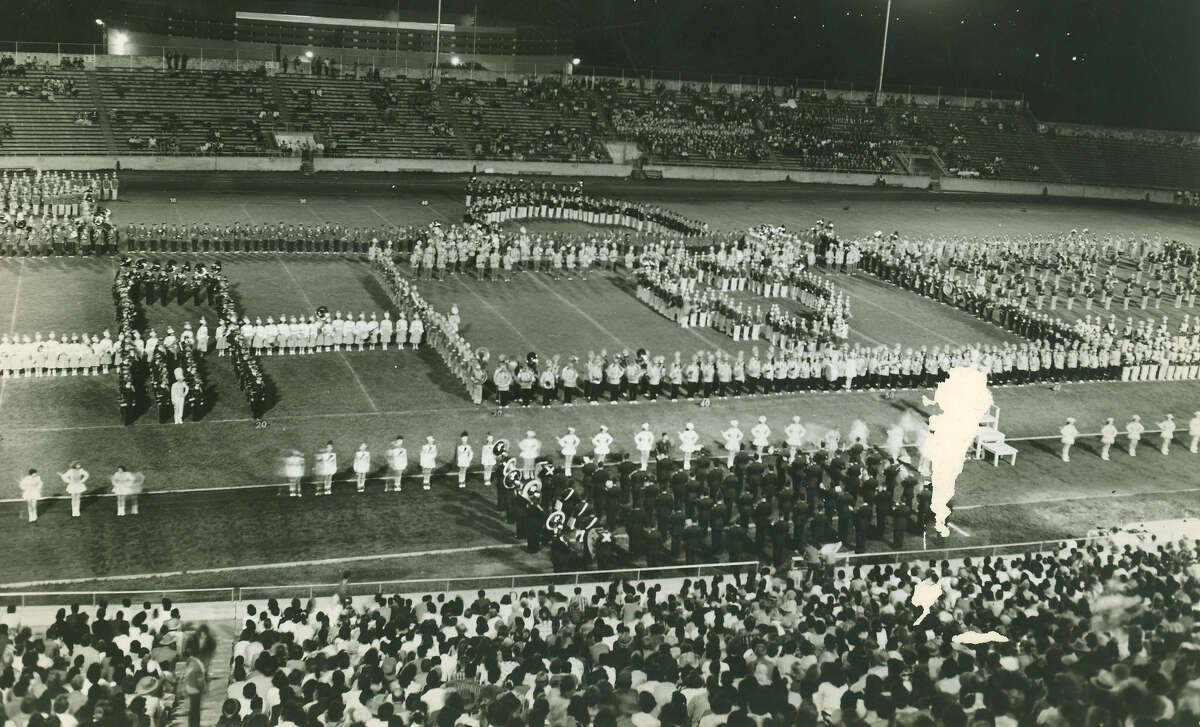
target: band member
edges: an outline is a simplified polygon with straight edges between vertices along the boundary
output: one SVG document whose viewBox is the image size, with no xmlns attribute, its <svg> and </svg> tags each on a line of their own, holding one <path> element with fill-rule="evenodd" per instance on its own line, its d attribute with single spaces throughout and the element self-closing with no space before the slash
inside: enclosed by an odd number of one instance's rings
<svg viewBox="0 0 1200 727">
<path fill-rule="evenodd" d="M 21 492 L 21 498 L 26 502 L 28 522 L 32 523 L 38 520 L 38 502 L 41 498 L 44 485 L 43 481 L 36 469 L 31 468 L 19 482 L 19 488 Z"/>
<path fill-rule="evenodd" d="M 1100 456 L 1103 461 L 1110 461 L 1110 451 L 1118 435 L 1118 431 L 1114 423 L 1114 419 L 1110 417 L 1106 419 L 1105 423 L 1100 430 L 1101 442 L 1101 452 Z"/>
<path fill-rule="evenodd" d="M 1069 456 L 1070 450 L 1079 434 L 1079 432 L 1075 425 L 1076 420 L 1072 417 L 1068 417 L 1065 424 L 1060 429 L 1060 441 L 1062 445 L 1061 458 L 1063 462 L 1070 462 Z"/>
<path fill-rule="evenodd" d="M 735 456 L 740 450 L 744 435 L 740 428 L 737 420 L 731 420 L 729 428 L 722 433 L 727 453 L 727 461 L 726 466 L 731 469 L 733 468 Z"/>
<path fill-rule="evenodd" d="M 760 416 L 757 423 L 751 428 L 752 443 L 756 451 L 760 457 L 764 455 L 769 445 L 770 427 L 767 425 L 765 416 Z"/>
<path fill-rule="evenodd" d="M 337 456 L 333 449 L 333 441 L 328 441 L 324 447 L 315 454 L 315 473 L 319 478 L 317 495 L 331 495 L 332 487 L 332 479 L 337 470 Z"/>
<path fill-rule="evenodd" d="M 566 477 L 571 477 L 572 473 L 573 459 L 576 455 L 581 441 L 577 434 L 574 427 L 568 427 L 566 434 L 558 439 L 561 453 L 564 459 L 564 472 Z"/>
<path fill-rule="evenodd" d="M 480 459 L 482 470 L 482 479 L 484 486 L 492 486 L 492 476 L 497 462 L 497 458 L 495 449 L 496 443 L 494 436 L 489 433 L 485 435 L 485 440 L 480 449 Z"/>
<path fill-rule="evenodd" d="M 359 494 L 365 492 L 365 484 L 367 475 L 371 467 L 371 457 L 366 443 L 361 443 L 354 456 L 353 465 L 353 469 L 355 474 L 356 490 Z"/>
<path fill-rule="evenodd" d="M 1128 440 L 1128 453 L 1131 457 L 1136 456 L 1136 450 L 1141 437 L 1144 432 L 1145 428 L 1141 422 L 1140 415 L 1134 414 L 1127 424 L 1125 429 Z"/>
<path fill-rule="evenodd" d="M 540 442 L 536 437 L 536 433 L 532 430 L 528 430 L 524 439 L 518 441 L 518 448 L 522 463 L 522 467 L 521 472 L 523 477 L 527 479 L 533 477 L 535 461 L 540 454 Z"/>
<path fill-rule="evenodd" d="M 1189 434 L 1190 440 L 1189 451 L 1194 454 L 1200 453 L 1200 411 L 1196 411 L 1193 417 L 1189 422 Z"/>
<path fill-rule="evenodd" d="M 791 423 L 785 427 L 785 431 L 786 443 L 789 449 L 789 461 L 794 460 L 798 451 L 803 444 L 806 433 L 805 427 L 801 424 L 801 420 L 799 416 L 794 416 Z"/>
<path fill-rule="evenodd" d="M 700 450 L 699 441 L 699 436 L 694 427 L 693 422 L 688 422 L 685 426 L 685 430 L 679 433 L 680 449 L 683 454 L 683 470 L 688 472 L 691 468 L 691 462 L 692 454 Z"/>
<path fill-rule="evenodd" d="M 456 464 L 458 468 L 458 484 L 459 488 L 466 488 L 466 481 L 467 471 L 471 464 L 474 456 L 474 451 L 469 442 L 468 434 L 465 430 L 460 436 L 460 441 L 456 449 Z"/>
<path fill-rule="evenodd" d="M 1157 424 L 1160 430 L 1161 444 L 1160 451 L 1163 456 L 1168 455 L 1176 428 L 1176 424 L 1173 414 L 1167 413 L 1165 419 Z"/>
<path fill-rule="evenodd" d="M 142 477 L 139 473 L 130 472 L 123 466 L 119 466 L 111 478 L 112 490 L 117 500 L 117 517 L 124 517 L 127 511 L 133 515 L 139 515 L 138 498 Z"/>
<path fill-rule="evenodd" d="M 634 439 L 635 447 L 639 452 L 640 462 L 640 470 L 644 472 L 648 470 L 649 458 L 654 445 L 654 438 L 648 423 L 643 423 L 640 429 L 635 435 Z"/>
<path fill-rule="evenodd" d="M 422 471 L 422 486 L 424 490 L 429 490 L 431 486 L 431 480 L 432 474 L 436 466 L 437 450 L 437 446 L 433 436 L 427 436 L 426 441 L 421 447 L 419 456 L 420 464 Z"/>
<path fill-rule="evenodd" d="M 385 455 L 387 459 L 389 470 L 389 476 L 384 488 L 385 492 L 391 491 L 400 492 L 402 478 L 408 464 L 408 454 L 402 437 L 397 436 L 391 444 Z"/>
<path fill-rule="evenodd" d="M 593 454 L 599 466 L 603 466 L 606 458 L 611 450 L 611 446 L 614 440 L 606 425 L 601 425 L 600 431 L 592 437 Z"/>
<path fill-rule="evenodd" d="M 79 462 L 73 462 L 67 471 L 59 474 L 61 479 L 67 485 L 66 490 L 70 497 L 72 517 L 80 517 L 80 508 L 82 495 L 86 492 L 86 483 L 90 475 L 87 471 L 83 469 Z"/>
<path fill-rule="evenodd" d="M 302 479 L 304 475 L 305 465 L 305 459 L 302 453 L 296 450 L 292 450 L 284 459 L 284 473 L 289 485 L 289 496 L 294 497 L 302 497 Z"/>
</svg>

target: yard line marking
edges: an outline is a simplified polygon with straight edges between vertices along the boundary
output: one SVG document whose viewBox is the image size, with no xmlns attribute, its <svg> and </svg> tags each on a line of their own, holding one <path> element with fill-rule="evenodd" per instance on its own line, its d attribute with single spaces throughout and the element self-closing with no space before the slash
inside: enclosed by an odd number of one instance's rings
<svg viewBox="0 0 1200 727">
<path fill-rule="evenodd" d="M 15 325 L 19 308 L 20 297 L 22 289 L 23 278 L 23 274 L 25 266 L 25 260 L 23 257 L 20 261 L 17 276 L 17 280 L 14 293 L 14 300 L 9 323 L 8 332 L 11 336 L 15 331 Z M 0 409 L 3 406 L 4 396 L 8 381 L 8 377 L 4 377 L 0 382 Z"/>
<path fill-rule="evenodd" d="M 948 527 L 961 535 L 965 537 L 972 537 L 969 533 L 955 524 L 951 522 L 947 522 Z"/>
<path fill-rule="evenodd" d="M 543 289 L 548 291 L 558 299 L 577 312 L 599 330 L 619 345 L 628 348 L 627 344 L 606 328 L 590 315 L 574 303 L 562 295 L 552 287 L 539 279 L 538 274 L 530 271 L 524 271 L 526 275 L 532 278 L 537 285 Z"/>
<path fill-rule="evenodd" d="M 239 202 L 239 206 L 244 213 L 251 224 L 258 224 L 253 215 L 249 211 L 247 207 L 243 204 Z"/>
<path fill-rule="evenodd" d="M 845 290 L 848 296 L 874 307 L 907 322 L 912 325 L 936 336 L 946 342 L 957 345 L 958 342 L 934 330 L 923 325 L 908 317 L 889 308 L 862 297 L 861 295 Z"/>
<path fill-rule="evenodd" d="M 1169 490 L 1145 491 L 1122 493 L 1110 493 L 1094 495 L 1083 495 L 1069 497 L 995 503 L 985 503 L 970 505 L 955 506 L 953 510 L 967 510 L 994 507 L 1005 507 L 1046 504 L 1086 500 L 1098 500 L 1162 495 L 1195 493 L 1200 492 L 1200 488 L 1185 488 Z"/>
<path fill-rule="evenodd" d="M 5 583 L 0 584 L 0 589 L 13 589 L 46 586 L 80 584 L 95 581 L 122 581 L 222 573 L 320 565 L 328 565 L 375 560 L 384 560 L 458 554 L 462 553 L 523 547 L 520 543 L 498 543 L 493 545 L 485 545 L 372 555 L 365 555 L 286 562 L 270 563 L 146 573 L 88 577 Z"/>
<path fill-rule="evenodd" d="M 394 226 L 396 224 L 391 220 L 378 211 L 374 206 L 368 204 L 366 208 L 390 226 Z"/>
<path fill-rule="evenodd" d="M 455 276 L 456 281 L 487 308 L 501 321 L 513 331 L 528 346 L 530 350 L 538 350 L 541 348 L 536 345 L 516 326 L 508 319 L 494 306 L 460 278 Z"/>
<path fill-rule="evenodd" d="M 394 410 L 370 412 L 337 412 L 333 413 L 281 415 L 270 417 L 271 421 L 301 421 L 309 419 L 318 419 L 373 416 L 417 416 L 421 415 L 474 412 L 483 413 L 486 409 L 475 406 L 432 408 L 408 410 Z M 34 433 L 47 433 L 112 429 L 129 429 L 123 424 L 105 424 L 62 427 L 35 427 L 20 429 L 6 429 L 11 434 Z M 185 422 L 175 427 L 184 427 L 208 424 L 230 424 L 255 422 L 253 418 L 206 419 L 195 422 Z M 134 426 L 161 426 L 155 423 Z"/>
<path fill-rule="evenodd" d="M 342 351 L 337 351 L 337 355 L 346 366 L 366 399 L 372 411 L 378 412 L 379 408 L 367 390 L 357 372 Z M 279 257 L 278 260 L 288 276 L 296 286 L 311 311 L 315 311 L 317 307 L 313 303 L 302 286 L 289 267 L 283 257 Z"/>
</svg>

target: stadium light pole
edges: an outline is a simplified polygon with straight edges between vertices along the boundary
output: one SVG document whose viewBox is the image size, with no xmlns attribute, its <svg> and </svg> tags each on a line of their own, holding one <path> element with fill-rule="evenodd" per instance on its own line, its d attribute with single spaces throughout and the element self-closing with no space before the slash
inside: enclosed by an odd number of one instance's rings
<svg viewBox="0 0 1200 727">
<path fill-rule="evenodd" d="M 882 100 L 882 85 L 886 56 L 892 1 L 887 0 L 885 16 L 885 22 L 882 45 L 876 96 L 876 104 L 881 106 Z"/>
<path fill-rule="evenodd" d="M 436 75 L 440 77 L 440 38 L 441 28 L 442 6 L 442 0 L 438 0 L 437 7 L 435 39 L 435 49 L 434 70 Z"/>
</svg>

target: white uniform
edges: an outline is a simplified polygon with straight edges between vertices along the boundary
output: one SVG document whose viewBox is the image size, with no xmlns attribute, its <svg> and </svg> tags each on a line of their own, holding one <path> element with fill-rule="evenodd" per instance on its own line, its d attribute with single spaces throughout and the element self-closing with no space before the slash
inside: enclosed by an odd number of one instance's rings
<svg viewBox="0 0 1200 727">
<path fill-rule="evenodd" d="M 1190 442 L 1189 451 L 1194 454 L 1200 453 L 1200 413 L 1197 413 L 1189 422 L 1189 432 Z"/>
<path fill-rule="evenodd" d="M 1176 430 L 1176 423 L 1171 416 L 1158 423 L 1160 431 L 1161 441 L 1160 452 L 1164 455 L 1168 455 L 1170 446 Z"/>
<path fill-rule="evenodd" d="M 396 492 L 401 492 L 401 480 L 404 472 L 408 465 L 408 455 L 406 447 L 394 444 L 387 450 L 386 455 L 390 472 L 391 483 L 385 486 L 385 491 L 394 486 Z"/>
<path fill-rule="evenodd" d="M 564 466 L 565 476 L 572 477 L 573 458 L 578 453 L 578 447 L 581 441 L 577 434 L 573 430 L 569 430 L 566 434 L 558 439 L 560 450 L 565 462 Z"/>
<path fill-rule="evenodd" d="M 806 431 L 805 427 L 799 422 L 794 421 L 785 427 L 785 435 L 786 443 L 789 448 L 789 456 L 794 459 L 797 452 L 802 446 Z"/>
<path fill-rule="evenodd" d="M 419 456 L 419 462 L 422 469 L 423 483 L 423 489 L 427 490 L 430 489 L 430 481 L 433 470 L 436 466 L 437 450 L 436 442 L 428 441 L 421 448 Z"/>
<path fill-rule="evenodd" d="M 602 430 L 592 437 L 593 454 L 601 465 L 610 452 L 613 441 L 612 435 L 606 430 Z"/>
<path fill-rule="evenodd" d="M 1072 422 L 1068 422 L 1060 428 L 1060 441 L 1062 445 L 1061 459 L 1065 462 L 1070 462 L 1069 455 L 1070 449 L 1074 444 L 1079 433 L 1078 429 Z"/>
<path fill-rule="evenodd" d="M 761 456 L 769 446 L 770 428 L 765 422 L 758 422 L 751 430 L 752 441 L 753 445 Z"/>
<path fill-rule="evenodd" d="M 700 450 L 698 433 L 691 427 L 679 433 L 680 449 L 683 454 L 683 470 L 690 470 L 690 463 L 692 454 Z"/>
<path fill-rule="evenodd" d="M 1117 429 L 1110 421 L 1101 427 L 1101 459 L 1105 461 L 1110 461 L 1110 450 L 1112 446 L 1116 441 L 1118 434 Z"/>
<path fill-rule="evenodd" d="M 1126 434 L 1128 438 L 1128 452 L 1130 456 L 1136 456 L 1136 451 L 1138 443 L 1145 429 L 1139 420 L 1131 420 L 1126 426 Z"/>
<path fill-rule="evenodd" d="M 177 380 L 170 386 L 170 395 L 172 403 L 173 417 L 176 424 L 182 423 L 186 399 L 189 389 L 187 383 L 182 380 Z"/>
<path fill-rule="evenodd" d="M 369 472 L 371 468 L 371 459 L 370 452 L 366 449 L 361 448 L 356 451 L 354 456 L 353 467 L 356 477 L 356 488 L 358 492 L 364 492 L 366 476 Z"/>
<path fill-rule="evenodd" d="M 81 496 L 86 490 L 86 482 L 89 477 L 89 473 L 80 467 L 73 467 L 64 473 L 60 473 L 60 477 L 66 485 L 66 491 L 70 496 L 72 512 L 72 517 L 80 517 Z"/>
<path fill-rule="evenodd" d="M 21 497 L 27 502 L 28 522 L 37 522 L 37 502 L 42 496 L 42 492 L 44 484 L 40 476 L 36 473 L 32 473 L 24 476 L 19 482 L 19 487 L 21 491 Z"/>
<path fill-rule="evenodd" d="M 289 495 L 293 497 L 299 497 L 302 495 L 301 490 L 301 481 L 304 475 L 305 467 L 305 460 L 303 456 L 297 453 L 286 455 L 284 462 L 284 473 L 289 482 Z"/>
<path fill-rule="evenodd" d="M 635 448 L 639 451 L 641 471 L 648 471 L 649 456 L 654 444 L 654 437 L 652 432 L 647 429 L 641 429 L 635 435 L 634 440 Z"/>
<path fill-rule="evenodd" d="M 742 431 L 735 426 L 731 426 L 730 428 L 724 431 L 722 435 L 725 442 L 725 448 L 727 451 L 727 466 L 732 469 L 735 456 L 741 447 L 741 443 L 744 438 Z"/>
<path fill-rule="evenodd" d="M 497 463 L 493 448 L 495 441 L 493 435 L 488 435 L 485 442 L 481 448 L 480 455 L 481 465 L 483 469 L 483 482 L 485 486 L 491 486 L 491 475 L 494 468 Z"/>
<path fill-rule="evenodd" d="M 459 488 L 465 487 L 467 471 L 473 461 L 474 451 L 469 443 L 463 441 L 456 447 L 456 462 L 459 472 Z"/>
<path fill-rule="evenodd" d="M 533 476 L 534 466 L 537 458 L 540 454 L 540 442 L 536 437 L 528 436 L 518 443 L 519 454 L 522 460 L 522 473 L 525 478 L 529 478 Z"/>
<path fill-rule="evenodd" d="M 316 474 L 322 478 L 321 489 L 318 494 L 331 495 L 332 479 L 337 470 L 337 454 L 331 450 L 327 451 L 323 450 L 317 453 L 315 466 Z"/>
</svg>

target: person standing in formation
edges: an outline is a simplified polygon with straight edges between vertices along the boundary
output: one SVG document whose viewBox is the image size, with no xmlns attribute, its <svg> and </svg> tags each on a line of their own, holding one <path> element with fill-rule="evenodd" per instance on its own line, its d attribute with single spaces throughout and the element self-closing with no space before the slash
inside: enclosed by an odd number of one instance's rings
<svg viewBox="0 0 1200 727">
<path fill-rule="evenodd" d="M 727 452 L 727 468 L 732 469 L 733 467 L 736 454 L 740 451 L 741 445 L 744 435 L 740 428 L 737 420 L 731 420 L 729 428 L 724 431 L 722 435 L 725 443 L 725 448 Z"/>
<path fill-rule="evenodd" d="M 601 425 L 600 431 L 592 437 L 593 454 L 596 459 L 597 466 L 604 466 L 606 457 L 608 456 L 611 450 L 611 446 L 614 440 L 606 425 Z"/>
<path fill-rule="evenodd" d="M 19 488 L 21 492 L 21 498 L 26 502 L 28 522 L 32 523 L 38 520 L 38 502 L 41 498 L 44 485 L 43 481 L 36 469 L 31 468 L 19 482 Z"/>
<path fill-rule="evenodd" d="M 1079 434 L 1079 431 L 1076 426 L 1076 419 L 1072 417 L 1068 417 L 1064 425 L 1060 429 L 1060 441 L 1062 445 L 1061 458 L 1063 462 L 1070 462 L 1069 452 Z"/>
<path fill-rule="evenodd" d="M 485 437 L 485 441 L 481 447 L 480 452 L 480 458 L 482 469 L 483 486 L 490 486 L 492 483 L 492 475 L 497 462 L 494 449 L 495 443 L 494 436 L 489 433 Z"/>
<path fill-rule="evenodd" d="M 1113 418 L 1109 417 L 1106 420 L 1100 431 L 1101 437 L 1101 459 L 1104 461 L 1110 461 L 1110 453 L 1111 447 L 1115 444 L 1118 434 Z"/>
<path fill-rule="evenodd" d="M 289 485 L 289 496 L 294 497 L 302 497 L 302 481 L 305 471 L 305 459 L 303 454 L 297 450 L 293 450 L 284 457 L 284 473 Z"/>
<path fill-rule="evenodd" d="M 766 416 L 759 416 L 757 423 L 751 428 L 752 443 L 757 453 L 760 457 L 764 455 L 769 446 L 769 439 L 771 431 L 766 421 Z"/>
<path fill-rule="evenodd" d="M 401 492 L 401 481 L 408 462 L 408 454 L 402 437 L 396 436 L 386 453 L 389 470 L 389 477 L 385 484 L 384 492 L 392 491 Z"/>
<path fill-rule="evenodd" d="M 691 459 L 693 454 L 700 449 L 699 444 L 699 436 L 694 427 L 692 421 L 685 424 L 685 430 L 679 433 L 680 450 L 683 454 L 683 462 L 682 466 L 684 471 L 690 471 L 691 467 Z"/>
<path fill-rule="evenodd" d="M 804 438 L 806 434 L 806 429 L 801 423 L 800 416 L 794 416 L 791 423 L 785 427 L 785 433 L 786 443 L 789 449 L 789 462 L 794 461 L 797 453 L 803 444 Z"/>
<path fill-rule="evenodd" d="M 1189 451 L 1194 454 L 1200 453 L 1200 411 L 1196 411 L 1193 417 L 1189 422 L 1189 430 L 1190 442 Z"/>
<path fill-rule="evenodd" d="M 170 391 L 174 421 L 175 425 L 183 422 L 184 410 L 186 399 L 189 392 L 189 386 L 183 379 L 183 368 L 176 368 L 174 371 L 175 381 L 171 384 Z"/>
<path fill-rule="evenodd" d="M 332 479 L 337 470 L 337 456 L 333 449 L 333 441 L 328 441 L 324 447 L 315 454 L 315 474 L 320 478 L 316 495 L 331 495 L 332 489 Z"/>
<path fill-rule="evenodd" d="M 432 474 L 436 466 L 437 452 L 437 447 L 436 442 L 433 436 L 427 436 L 425 443 L 421 446 L 419 457 L 419 463 L 422 469 L 422 486 L 424 490 L 430 490 Z"/>
<path fill-rule="evenodd" d="M 468 433 L 464 430 L 460 436 L 460 441 L 456 449 L 456 464 L 458 468 L 458 484 L 459 488 L 466 488 L 466 483 L 467 471 L 473 461 L 474 451 L 469 441 Z"/>
<path fill-rule="evenodd" d="M 67 471 L 58 474 L 66 486 L 66 490 L 70 497 L 72 517 L 80 517 L 81 498 L 86 491 L 86 483 L 90 475 L 84 470 L 79 462 L 73 462 Z"/>
<path fill-rule="evenodd" d="M 1140 415 L 1135 414 L 1131 418 L 1125 428 L 1128 439 L 1128 453 L 1131 457 L 1136 456 L 1136 450 L 1141 437 L 1145 430 L 1145 428 L 1141 421 Z"/>
<path fill-rule="evenodd" d="M 138 503 L 138 497 L 142 476 L 138 473 L 130 472 L 121 464 L 111 477 L 112 490 L 117 499 L 117 517 L 123 517 L 128 512 L 135 516 L 139 514 Z"/>
<path fill-rule="evenodd" d="M 1163 456 L 1168 455 L 1169 451 L 1176 429 L 1176 424 L 1173 414 L 1167 413 L 1165 419 L 1158 423 L 1161 440 L 1160 451 Z"/>
<path fill-rule="evenodd" d="M 648 471 L 649 460 L 654 444 L 654 438 L 648 423 L 643 423 L 634 438 L 635 448 L 639 451 L 640 465 L 640 470 L 644 472 Z"/>
<path fill-rule="evenodd" d="M 524 439 L 518 441 L 518 448 L 522 463 L 522 475 L 526 480 L 533 476 L 536 460 L 540 453 L 540 442 L 536 437 L 536 433 L 532 430 L 528 430 Z"/>
<path fill-rule="evenodd" d="M 365 486 L 366 478 L 371 466 L 371 458 L 369 450 L 366 443 L 361 443 L 354 456 L 353 465 L 353 469 L 355 473 L 356 486 L 356 490 L 359 494 L 365 492 Z"/>
<path fill-rule="evenodd" d="M 581 442 L 574 427 L 568 427 L 567 432 L 557 440 L 560 447 L 560 452 L 564 459 L 564 473 L 566 477 L 572 477 L 573 458 L 577 453 L 578 447 Z"/>
</svg>

